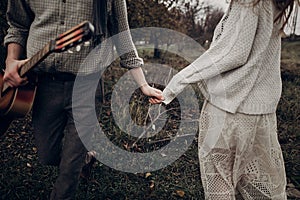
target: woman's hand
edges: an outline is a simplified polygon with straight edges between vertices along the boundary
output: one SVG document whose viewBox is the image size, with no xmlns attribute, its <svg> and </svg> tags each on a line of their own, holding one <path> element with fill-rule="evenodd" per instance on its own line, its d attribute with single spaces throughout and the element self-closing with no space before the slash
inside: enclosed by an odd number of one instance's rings
<svg viewBox="0 0 300 200">
<path fill-rule="evenodd" d="M 162 91 L 158 89 L 152 87 L 147 84 L 145 84 L 141 86 L 141 89 L 143 93 L 144 94 L 151 97 L 149 100 L 149 102 L 153 104 L 157 104 L 161 103 L 164 99 L 162 95 Z"/>
<path fill-rule="evenodd" d="M 24 63 L 28 61 L 29 60 L 18 60 L 10 59 L 6 61 L 6 67 L 3 79 L 6 84 L 11 87 L 18 87 L 18 86 L 27 84 L 27 82 L 28 82 L 26 77 L 22 78 L 19 75 L 19 70 Z"/>
</svg>

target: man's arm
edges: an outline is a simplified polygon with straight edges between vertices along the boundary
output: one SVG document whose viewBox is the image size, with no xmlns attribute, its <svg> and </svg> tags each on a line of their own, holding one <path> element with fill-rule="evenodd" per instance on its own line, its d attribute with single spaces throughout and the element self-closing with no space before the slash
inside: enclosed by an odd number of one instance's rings
<svg viewBox="0 0 300 200">
<path fill-rule="evenodd" d="M 7 29 L 7 34 L 4 39 L 4 43 L 7 47 L 9 43 L 16 43 L 20 45 L 25 49 L 29 32 L 30 27 L 32 22 L 33 21 L 35 16 L 33 12 L 29 6 L 26 0 L 8 0 L 7 12 L 6 13 L 7 22 L 9 26 L 8 31 Z"/>
<path fill-rule="evenodd" d="M 34 18 L 34 14 L 25 0 L 8 0 L 8 4 L 7 11 L 6 15 L 8 24 L 9 25 L 8 32 L 4 39 L 4 42 L 7 47 L 8 54 L 7 52 L 6 67 L 4 77 L 4 82 L 12 87 L 16 87 L 22 84 L 26 83 L 26 78 L 20 78 L 18 73 L 20 66 L 26 61 L 21 60 L 24 56 L 26 45 L 30 27 L 32 22 Z"/>
<path fill-rule="evenodd" d="M 147 81 L 145 79 L 144 74 L 141 68 L 144 64 L 142 59 L 138 55 L 137 51 L 132 39 L 128 22 L 127 9 L 126 0 L 119 0 L 117 1 L 113 1 L 113 7 L 112 12 L 113 16 L 112 23 L 115 23 L 111 27 L 112 30 L 110 30 L 113 36 L 113 41 L 117 51 L 120 56 L 121 61 L 120 62 L 121 66 L 129 69 L 133 77 L 145 95 L 155 97 L 154 99 L 162 99 L 162 92 L 159 90 L 152 87 L 148 85 Z"/>
<path fill-rule="evenodd" d="M 21 78 L 18 73 L 19 70 L 21 66 L 27 60 L 20 60 L 22 56 L 24 53 L 24 49 L 20 44 L 16 43 L 9 43 L 7 46 L 7 53 L 6 66 L 5 73 L 3 78 L 5 83 L 9 85 L 11 87 L 17 87 L 27 82 L 27 79 L 25 78 Z"/>
<path fill-rule="evenodd" d="M 162 92 L 159 90 L 150 86 L 149 85 L 145 79 L 144 74 L 141 67 L 136 67 L 138 68 L 131 69 L 130 71 L 133 77 L 139 86 L 143 93 L 144 94 L 148 96 L 154 97 L 156 97 L 152 99 L 158 99 L 163 100 Z"/>
<path fill-rule="evenodd" d="M 24 56 L 24 49 L 20 44 L 16 43 L 11 43 L 7 45 L 7 54 L 6 65 L 7 65 L 9 61 L 14 60 L 20 60 L 22 56 L 23 54 Z"/>
<path fill-rule="evenodd" d="M 126 1 L 124 0 L 119 0 L 117 1 L 113 1 L 112 10 L 112 16 L 109 21 L 110 25 L 110 30 L 109 31 L 112 35 L 113 42 L 119 55 L 121 60 L 120 63 L 122 67 L 130 69 L 143 66 L 143 60 L 139 57 L 135 46 L 133 42 L 128 21 L 127 8 Z"/>
</svg>

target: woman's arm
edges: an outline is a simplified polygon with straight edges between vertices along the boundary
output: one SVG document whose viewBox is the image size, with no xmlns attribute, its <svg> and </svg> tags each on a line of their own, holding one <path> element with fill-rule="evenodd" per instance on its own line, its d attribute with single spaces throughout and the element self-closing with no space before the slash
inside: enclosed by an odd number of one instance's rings
<svg viewBox="0 0 300 200">
<path fill-rule="evenodd" d="M 174 76 L 163 92 L 163 96 L 165 99 L 164 103 L 168 104 L 189 84 L 198 82 L 202 80 L 206 80 L 221 74 L 242 66 L 247 62 L 250 55 L 257 31 L 260 13 L 264 8 L 257 4 L 257 9 L 255 9 L 251 6 L 234 1 L 227 20 L 224 25 L 224 29 L 217 41 L 213 42 L 210 48 L 202 55 L 192 63 Z M 266 22 L 266 26 L 272 26 L 274 22 L 270 21 L 271 22 Z M 272 33 L 272 27 L 266 36 L 266 38 L 271 38 L 267 36 Z M 262 43 L 262 49 L 265 47 Z M 267 43 L 269 41 L 262 41 Z"/>
</svg>

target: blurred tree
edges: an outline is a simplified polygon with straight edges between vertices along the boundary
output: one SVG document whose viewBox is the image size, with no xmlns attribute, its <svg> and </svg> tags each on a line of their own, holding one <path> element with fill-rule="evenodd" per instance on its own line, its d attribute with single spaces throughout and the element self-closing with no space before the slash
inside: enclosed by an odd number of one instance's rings
<svg viewBox="0 0 300 200">
<path fill-rule="evenodd" d="M 196 31 L 197 27 L 196 29 L 197 24 L 200 25 L 200 24 L 196 23 L 199 21 L 199 17 L 201 14 L 200 12 L 206 9 L 206 5 L 202 2 L 201 4 L 200 1 L 194 1 L 192 0 L 185 3 L 183 8 L 184 10 L 184 20 L 186 25 L 187 33 L 190 36 L 195 39 L 200 35 L 198 31 L 200 30 Z"/>
<path fill-rule="evenodd" d="M 167 6 L 164 1 L 154 0 L 128 0 L 128 11 L 129 21 L 131 28 L 153 27 L 166 28 L 174 30 L 180 31 L 180 15 L 181 15 L 179 10 L 175 8 L 169 8 L 171 0 Z M 151 33 L 145 38 L 138 38 L 136 35 L 135 38 L 154 44 L 154 58 L 160 58 L 160 52 L 158 46 L 160 42 L 160 38 L 165 39 L 169 37 L 162 32 L 164 31 L 156 31 Z"/>
<path fill-rule="evenodd" d="M 206 41 L 211 41 L 214 29 L 224 13 L 221 9 L 216 9 L 204 3 L 203 1 L 193 0 L 185 1 L 187 0 L 127 0 L 128 4 L 128 9 L 129 21 L 131 28 L 153 27 L 166 28 L 174 30 L 190 36 L 201 44 L 205 44 Z M 133 37 L 153 44 L 154 44 L 154 57 L 159 58 L 160 54 L 158 47 L 160 42 L 159 38 L 163 38 L 164 41 L 170 40 L 170 44 L 172 39 L 162 34 L 164 33 L 155 32 L 155 34 L 150 34 L 145 38 Z"/>
<path fill-rule="evenodd" d="M 203 26 L 204 30 L 203 37 L 203 42 L 207 41 L 211 41 L 213 36 L 213 33 L 215 28 L 221 19 L 224 14 L 224 12 L 220 9 L 210 9 L 210 8 L 206 10 L 205 14 L 205 18 Z"/>
<path fill-rule="evenodd" d="M 214 31 L 215 27 L 222 17 L 224 13 L 222 9 L 211 7 L 213 6 L 209 5 L 202 1 L 194 0 L 187 1 L 183 0 L 179 0 L 182 2 L 177 3 L 181 8 L 184 12 L 183 13 L 183 21 L 184 21 L 183 25 L 185 26 L 186 34 L 193 38 L 194 39 L 198 42 L 203 45 L 207 41 L 211 41 Z"/>
</svg>

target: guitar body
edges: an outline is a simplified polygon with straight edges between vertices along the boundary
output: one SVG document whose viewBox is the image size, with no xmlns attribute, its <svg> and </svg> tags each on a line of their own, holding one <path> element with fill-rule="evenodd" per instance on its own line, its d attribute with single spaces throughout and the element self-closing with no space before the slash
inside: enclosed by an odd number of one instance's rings
<svg viewBox="0 0 300 200">
<path fill-rule="evenodd" d="M 13 118 L 16 118 L 23 117 L 29 113 L 32 107 L 34 99 L 36 92 L 36 86 L 30 83 L 29 83 L 24 86 L 21 86 L 17 88 L 10 88 L 4 93 L 0 95 L 0 135 L 4 134 Z M 0 74 L 0 83 L 1 89 L 0 91 L 2 91 L 3 81 L 3 74 Z"/>
</svg>

